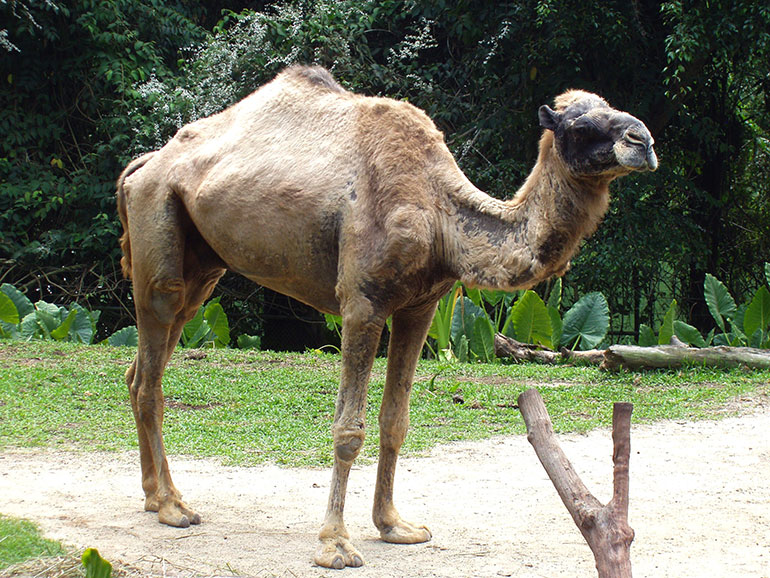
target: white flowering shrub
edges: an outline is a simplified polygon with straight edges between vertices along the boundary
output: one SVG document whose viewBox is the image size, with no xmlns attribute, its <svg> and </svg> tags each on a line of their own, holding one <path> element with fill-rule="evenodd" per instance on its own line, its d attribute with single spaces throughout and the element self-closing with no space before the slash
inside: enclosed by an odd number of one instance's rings
<svg viewBox="0 0 770 578">
<path fill-rule="evenodd" d="M 341 84 L 370 94 L 385 93 L 391 96 L 407 98 L 415 94 L 429 94 L 433 88 L 428 80 L 417 73 L 419 57 L 427 50 L 436 46 L 432 31 L 432 22 L 418 17 L 409 32 L 400 38 L 379 27 L 390 16 L 383 12 L 388 3 L 350 0 L 297 0 L 292 2 L 279 2 L 261 12 L 227 13 L 204 43 L 184 49 L 180 74 L 166 77 L 153 76 L 135 87 L 141 97 L 132 114 L 135 137 L 132 155 L 159 148 L 184 124 L 220 111 L 247 95 L 287 66 L 298 63 L 323 65 L 331 70 Z M 369 36 L 379 34 L 377 45 L 370 48 Z"/>
</svg>

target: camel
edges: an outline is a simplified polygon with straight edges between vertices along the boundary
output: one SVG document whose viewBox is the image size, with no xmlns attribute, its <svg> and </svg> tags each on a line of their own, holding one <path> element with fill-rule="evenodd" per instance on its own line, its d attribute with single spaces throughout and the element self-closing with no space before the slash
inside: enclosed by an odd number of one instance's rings
<svg viewBox="0 0 770 578">
<path fill-rule="evenodd" d="M 164 147 L 130 162 L 117 182 L 117 204 L 124 231 L 121 241 L 123 273 L 132 279 L 139 337 L 138 352 L 126 375 L 138 434 L 145 510 L 157 512 L 160 523 L 181 527 L 200 523 L 201 517 L 183 501 L 171 478 L 162 435 L 164 400 L 160 380 L 185 323 L 193 317 L 227 269 L 326 312 L 342 315 L 341 374 L 333 426 L 334 461 L 328 505 L 314 560 L 320 566 L 338 569 L 361 566 L 365 559 L 351 541 L 343 519 L 348 473 L 363 444 L 368 380 L 386 318 L 392 316 L 385 389 L 379 417 L 380 451 L 372 518 L 384 542 L 419 543 L 432 539 L 428 527 L 403 520 L 393 504 L 395 465 L 409 425 L 408 408 L 414 373 L 437 303 L 458 279 L 473 286 L 510 290 L 525 288 L 565 272 L 581 241 L 593 232 L 608 208 L 609 182 L 633 171 L 655 170 L 657 162 L 650 133 L 640 120 L 612 108 L 598 95 L 572 89 L 538 110 L 543 132 L 535 167 L 513 199 L 504 203 L 477 189 L 459 169 L 440 132 L 424 112 L 406 102 L 354 94 L 344 89 L 321 67 L 294 66 L 223 112 L 183 126 Z"/>
</svg>

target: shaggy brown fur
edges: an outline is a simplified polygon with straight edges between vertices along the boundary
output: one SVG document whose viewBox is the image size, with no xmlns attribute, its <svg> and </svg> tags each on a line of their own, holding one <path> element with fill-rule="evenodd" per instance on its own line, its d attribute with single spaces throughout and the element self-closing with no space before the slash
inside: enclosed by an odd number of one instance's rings
<svg viewBox="0 0 770 578">
<path fill-rule="evenodd" d="M 608 207 L 608 182 L 633 170 L 656 169 L 651 135 L 639 120 L 611 108 L 598 96 L 573 90 L 556 99 L 555 110 L 541 106 L 540 121 L 545 130 L 536 167 L 512 201 L 501 202 L 475 188 L 458 168 L 439 131 L 423 112 L 404 102 L 359 96 L 343 90 L 323 68 L 294 67 L 226 111 L 183 127 L 166 146 L 131 163 L 118 180 L 118 209 L 123 226 L 123 270 L 133 278 L 139 337 L 138 355 L 126 375 L 138 432 L 146 510 L 158 511 L 160 522 L 181 527 L 200 522 L 200 517 L 183 502 L 170 477 L 161 431 L 163 414 L 162 373 L 185 324 L 196 312 L 227 268 L 324 311 L 343 316 L 342 371 L 333 428 L 335 458 L 328 507 L 315 560 L 319 565 L 338 568 L 363 565 L 363 558 L 350 541 L 342 519 L 348 474 L 364 440 L 367 382 L 385 320 L 392 315 L 388 368 L 380 416 L 380 458 L 372 518 L 386 542 L 420 543 L 431 538 L 428 528 L 404 521 L 393 506 L 393 481 L 398 453 L 407 431 L 409 398 L 415 367 L 438 301 L 457 278 L 474 285 L 511 290 L 528 286 L 565 271 L 581 240 L 593 232 Z"/>
</svg>

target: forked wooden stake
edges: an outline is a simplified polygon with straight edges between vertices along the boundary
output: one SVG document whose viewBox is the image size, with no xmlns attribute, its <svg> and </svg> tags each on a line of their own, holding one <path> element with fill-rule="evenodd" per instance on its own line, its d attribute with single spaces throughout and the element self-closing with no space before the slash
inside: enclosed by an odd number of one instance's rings
<svg viewBox="0 0 770 578">
<path fill-rule="evenodd" d="M 630 546 L 635 534 L 628 522 L 629 461 L 630 455 L 630 421 L 633 405 L 629 403 L 615 403 L 613 409 L 613 476 L 614 488 L 612 500 L 604 506 L 590 493 L 574 470 L 555 438 L 550 417 L 538 390 L 530 389 L 521 394 L 517 401 L 528 431 L 528 439 L 567 509 L 593 552 L 599 578 L 631 578 Z"/>
</svg>

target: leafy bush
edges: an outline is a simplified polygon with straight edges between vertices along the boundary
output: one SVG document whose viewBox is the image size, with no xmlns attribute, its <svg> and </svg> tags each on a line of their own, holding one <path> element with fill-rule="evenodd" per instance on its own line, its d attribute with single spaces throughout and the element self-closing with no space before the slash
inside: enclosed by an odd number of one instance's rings
<svg viewBox="0 0 770 578">
<path fill-rule="evenodd" d="M 586 349 L 594 348 L 605 339 L 609 325 L 609 315 L 607 301 L 600 293 L 592 293 L 583 297 L 566 312 L 563 321 L 559 310 L 561 303 L 561 278 L 551 284 L 547 305 L 538 294 L 531 290 L 510 293 L 499 291 L 468 289 L 458 282 L 452 290 L 440 300 L 428 336 L 431 340 L 428 345 L 434 356 L 447 360 L 494 362 L 494 334 L 498 332 L 522 342 L 549 348 L 564 347 Z"/>
<path fill-rule="evenodd" d="M 712 275 L 707 274 L 704 283 L 704 298 L 710 313 L 717 327 L 711 330 L 705 337 L 693 326 L 677 319 L 677 301 L 673 300 L 663 319 L 657 337 L 649 326 L 643 325 L 640 329 L 639 345 L 645 346 L 668 344 L 674 336 L 684 343 L 698 347 L 705 347 L 710 345 L 745 346 L 760 348 L 770 348 L 770 292 L 766 285 L 760 286 L 749 301 L 739 306 L 724 284 Z M 764 263 L 765 283 L 770 286 L 770 263 Z"/>
<path fill-rule="evenodd" d="M 195 317 L 184 326 L 181 341 L 183 347 L 190 348 L 209 346 L 217 348 L 226 347 L 231 343 L 228 319 L 219 301 L 218 297 L 201 306 Z"/>
<path fill-rule="evenodd" d="M 96 325 L 100 311 L 90 311 L 75 303 L 67 307 L 53 305 L 42 300 L 33 304 L 26 296 L 13 286 L 7 283 L 0 286 L 0 337 L 21 340 L 41 339 L 92 344 L 96 333 Z M 185 325 L 180 342 L 184 348 L 206 347 L 227 347 L 231 344 L 230 327 L 226 313 L 219 302 L 218 297 L 201 306 L 195 317 Z M 138 332 L 136 326 L 127 326 L 117 331 L 101 342 L 114 346 L 136 346 L 138 342 Z M 242 334 L 237 339 L 238 348 L 260 348 L 261 337 Z"/>
<path fill-rule="evenodd" d="M 5 283 L 0 288 L 0 337 L 28 341 L 34 339 L 39 339 L 93 344 L 96 333 L 96 326 L 101 311 L 90 311 L 75 302 L 67 307 L 55 305 L 42 300 L 33 304 L 27 297 L 12 285 Z M 137 333 L 135 327 L 127 327 L 116 332 L 104 341 L 112 345 L 137 345 Z"/>
<path fill-rule="evenodd" d="M 38 339 L 50 339 L 60 341 L 69 341 L 87 344 L 92 343 L 96 330 L 96 323 L 100 315 L 100 311 L 89 311 L 76 303 L 66 307 L 57 306 L 41 300 L 34 304 L 15 288 L 8 284 L 3 284 L 0 288 L 0 336 L 23 340 Z"/>
</svg>

